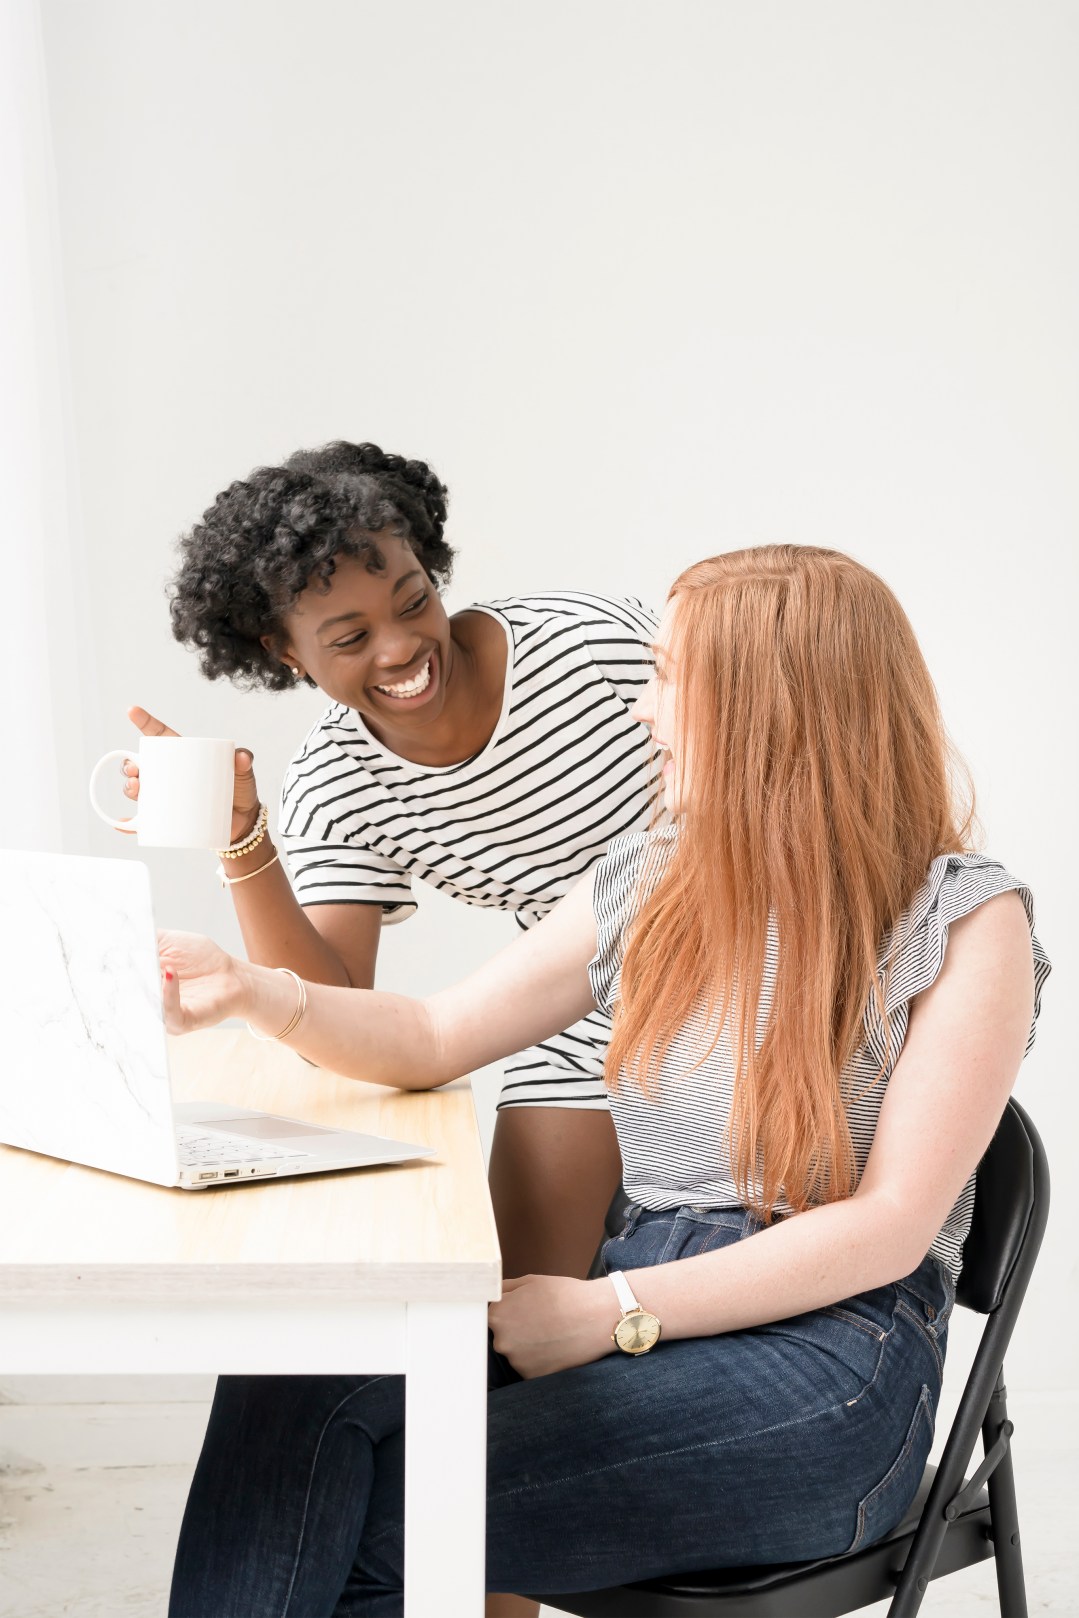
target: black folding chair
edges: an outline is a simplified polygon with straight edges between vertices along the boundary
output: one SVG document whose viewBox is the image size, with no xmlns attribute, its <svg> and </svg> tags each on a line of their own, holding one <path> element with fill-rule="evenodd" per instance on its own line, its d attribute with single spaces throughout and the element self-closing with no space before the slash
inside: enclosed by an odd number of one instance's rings
<svg viewBox="0 0 1079 1618">
<path fill-rule="evenodd" d="M 552 1609 L 586 1618 L 833 1618 L 890 1598 L 889 1618 L 910 1618 L 918 1612 L 929 1581 L 995 1556 L 1001 1618 L 1028 1618 L 1010 1444 L 1014 1424 L 1007 1417 L 1003 1362 L 1044 1234 L 1049 1202 L 1048 1165 L 1040 1137 L 1022 1106 L 1011 1099 L 978 1170 L 972 1226 L 965 1245 L 956 1302 L 987 1317 L 963 1394 L 938 1466 L 927 1466 L 916 1498 L 902 1523 L 880 1541 L 850 1554 L 800 1563 L 735 1568 L 663 1577 L 612 1589 L 534 1597 Z M 985 1455 L 969 1479 L 964 1476 L 980 1427 Z M 618 1231 L 626 1196 L 618 1194 L 608 1216 L 608 1231 Z"/>
</svg>

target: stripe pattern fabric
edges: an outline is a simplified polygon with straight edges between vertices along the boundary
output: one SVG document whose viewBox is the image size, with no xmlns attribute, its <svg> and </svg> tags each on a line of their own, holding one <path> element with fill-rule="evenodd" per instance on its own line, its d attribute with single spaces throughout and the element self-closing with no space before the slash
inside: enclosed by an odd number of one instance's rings
<svg viewBox="0 0 1079 1618">
<path fill-rule="evenodd" d="M 504 627 L 508 650 L 503 711 L 489 743 L 474 757 L 441 768 L 416 764 L 385 749 L 354 710 L 332 703 L 312 729 L 286 772 L 280 811 L 280 836 L 301 906 L 371 904 L 381 906 L 383 924 L 399 923 L 415 913 L 414 877 L 467 904 L 513 912 L 522 928 L 534 925 L 603 854 L 613 836 L 648 825 L 660 776 L 645 730 L 628 712 L 651 673 L 656 616 L 638 600 L 562 591 L 476 604 Z M 611 1031 L 609 1017 L 599 1010 L 560 1035 L 510 1060 L 499 1105 L 565 1105 L 605 1110 L 608 1104 L 601 1074 Z"/>
<path fill-rule="evenodd" d="M 624 1164 L 624 1184 L 629 1200 L 657 1211 L 692 1205 L 714 1208 L 741 1206 L 745 1200 L 736 1184 L 730 1158 L 728 1133 L 733 1093 L 734 1059 L 725 1029 L 711 1054 L 697 1065 L 712 1036 L 704 1006 L 672 1041 L 657 1075 L 651 1099 L 624 1073 L 610 1100 Z M 1031 891 L 993 860 L 979 854 L 940 855 L 892 937 L 883 941 L 880 965 L 885 968 L 885 1010 L 891 1038 L 871 997 L 866 1006 L 863 1041 L 840 1076 L 859 1177 L 865 1168 L 889 1078 L 903 1049 L 911 1000 L 934 982 L 944 962 L 950 925 L 999 893 L 1016 890 L 1023 903 L 1031 930 L 1035 973 L 1035 1005 L 1026 1051 L 1033 1045 L 1042 989 L 1051 965 L 1034 932 L 1034 906 Z M 674 851 L 678 829 L 672 826 L 616 839 L 595 875 L 594 903 L 597 925 L 597 953 L 588 969 L 596 1003 L 610 1014 L 617 1003 L 626 930 Z M 963 1245 L 971 1224 L 975 1180 L 971 1176 L 929 1250 L 955 1280 L 960 1272 Z M 762 1032 L 770 1015 L 779 944 L 773 925 L 769 932 L 759 1025 Z M 790 1215 L 790 1205 L 781 1199 L 774 1212 Z"/>
</svg>

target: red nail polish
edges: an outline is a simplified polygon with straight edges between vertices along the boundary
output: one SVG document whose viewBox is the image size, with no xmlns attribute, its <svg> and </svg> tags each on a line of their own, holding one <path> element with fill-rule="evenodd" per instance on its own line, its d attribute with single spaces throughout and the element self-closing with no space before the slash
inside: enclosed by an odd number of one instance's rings
<svg viewBox="0 0 1079 1618">
<path fill-rule="evenodd" d="M 165 976 L 166 981 L 171 982 L 173 978 L 172 972 L 166 969 Z"/>
</svg>

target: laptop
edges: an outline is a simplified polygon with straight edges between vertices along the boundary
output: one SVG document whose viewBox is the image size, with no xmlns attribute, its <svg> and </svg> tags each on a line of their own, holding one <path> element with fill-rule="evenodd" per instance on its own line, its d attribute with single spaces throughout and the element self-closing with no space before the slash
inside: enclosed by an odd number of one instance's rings
<svg viewBox="0 0 1079 1618">
<path fill-rule="evenodd" d="M 148 868 L 137 861 L 0 850 L 0 1142 L 152 1183 L 193 1190 L 432 1157 L 431 1147 L 326 1127 L 220 1103 L 173 1103 L 161 1002 L 160 974 Z"/>
</svg>

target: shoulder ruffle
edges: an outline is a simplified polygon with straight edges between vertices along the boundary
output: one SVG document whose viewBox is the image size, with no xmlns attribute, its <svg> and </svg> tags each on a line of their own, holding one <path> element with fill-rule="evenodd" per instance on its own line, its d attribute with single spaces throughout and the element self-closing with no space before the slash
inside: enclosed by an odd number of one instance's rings
<svg viewBox="0 0 1079 1618">
<path fill-rule="evenodd" d="M 1031 933 L 1035 984 L 1034 1008 L 1026 1049 L 1032 1048 L 1040 1005 L 1041 991 L 1052 966 L 1035 932 L 1035 907 L 1031 890 L 996 861 L 982 854 L 945 854 L 934 860 L 924 883 L 881 954 L 880 965 L 886 974 L 885 1009 L 889 1017 L 934 983 L 942 968 L 951 924 L 975 911 L 980 905 L 1005 892 L 1016 891 L 1023 903 Z M 875 1006 L 867 1008 L 867 1032 L 872 1036 L 881 1034 Z"/>
</svg>

